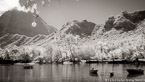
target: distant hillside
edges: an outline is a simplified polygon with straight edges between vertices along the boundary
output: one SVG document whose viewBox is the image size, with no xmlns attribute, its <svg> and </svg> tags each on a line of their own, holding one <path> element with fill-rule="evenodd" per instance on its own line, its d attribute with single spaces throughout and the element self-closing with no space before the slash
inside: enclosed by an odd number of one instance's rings
<svg viewBox="0 0 145 82">
<path fill-rule="evenodd" d="M 82 22 L 78 21 L 75 20 L 71 22 L 66 23 L 68 24 L 63 25 L 62 29 L 60 31 L 63 33 L 75 35 L 78 35 L 82 37 L 86 36 L 90 36 L 96 24 L 91 22 L 89 22 L 86 20 L 80 21 Z"/>
<path fill-rule="evenodd" d="M 0 38 L 0 47 L 3 48 L 9 47 L 9 48 L 14 46 L 18 46 L 31 45 L 37 42 L 38 41 L 42 40 L 47 36 L 45 35 L 41 35 L 39 34 L 33 37 L 29 37 L 25 35 L 14 34 L 10 34 L 8 33 L 6 34 L 1 37 Z"/>
<path fill-rule="evenodd" d="M 145 11 L 143 10 L 141 11 L 137 11 L 129 13 L 130 12 L 125 11 L 120 14 L 116 16 L 112 16 L 108 18 L 105 24 L 106 25 L 96 25 L 95 29 L 93 30 L 92 37 L 90 38 L 94 39 L 101 40 L 105 39 L 103 40 L 108 40 L 109 43 L 109 41 L 111 42 L 113 40 L 119 41 L 120 39 L 120 41 L 125 40 L 123 41 L 127 40 L 126 41 L 134 39 L 136 39 L 136 40 L 133 41 L 140 40 L 143 38 L 139 38 L 139 37 L 143 35 L 143 31 L 145 31 L 145 22 L 144 24 L 145 18 Z"/>
<path fill-rule="evenodd" d="M 107 21 L 106 22 L 105 26 L 104 27 L 106 31 L 107 29 L 107 31 L 112 29 L 113 28 L 117 29 L 118 30 L 128 31 L 133 30 L 137 27 L 136 25 L 140 22 L 144 20 L 145 18 L 145 10 L 141 11 L 137 11 L 130 13 L 126 11 L 123 12 L 119 15 L 115 17 L 113 16 L 109 17 Z"/>
<path fill-rule="evenodd" d="M 48 25 L 44 21 L 41 17 L 37 17 L 36 20 L 37 25 L 36 27 L 32 27 L 31 24 L 33 21 L 33 14 L 29 12 L 28 13 L 21 11 L 17 11 L 15 8 L 14 10 L 8 11 L 3 14 L 0 18 L 0 34 L 4 34 L 8 33 L 13 34 L 19 34 L 29 36 L 34 36 L 38 34 L 42 34 L 47 35 L 56 31 L 56 28 L 53 27 Z"/>
</svg>

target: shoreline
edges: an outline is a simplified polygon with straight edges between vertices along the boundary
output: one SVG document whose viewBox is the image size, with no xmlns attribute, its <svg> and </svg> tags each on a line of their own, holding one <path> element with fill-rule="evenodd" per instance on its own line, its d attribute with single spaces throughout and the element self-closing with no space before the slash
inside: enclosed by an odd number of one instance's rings
<svg viewBox="0 0 145 82">
<path fill-rule="evenodd" d="M 130 64 L 143 63 L 144 64 L 145 63 L 145 59 L 139 59 L 139 61 L 135 61 L 125 60 L 121 60 L 118 59 L 114 60 L 84 60 L 78 61 L 72 62 L 74 61 L 68 61 L 54 62 L 43 62 L 35 61 L 29 62 L 25 62 L 17 60 L 13 61 L 14 60 L 0 60 L 0 65 L 8 65 L 6 64 L 11 65 L 13 65 L 19 63 L 29 63 L 42 64 L 78 64 L 83 63 L 90 64 L 94 64 L 97 63 L 95 64 L 100 63 L 104 64 L 102 63 L 113 64 Z"/>
</svg>

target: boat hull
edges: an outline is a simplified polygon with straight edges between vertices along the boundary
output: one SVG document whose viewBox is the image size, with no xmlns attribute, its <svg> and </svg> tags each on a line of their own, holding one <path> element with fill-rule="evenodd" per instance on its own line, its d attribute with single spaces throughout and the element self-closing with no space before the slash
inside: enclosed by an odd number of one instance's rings
<svg viewBox="0 0 145 82">
<path fill-rule="evenodd" d="M 128 63 L 127 60 L 117 59 L 115 60 L 108 60 L 108 64 L 124 64 Z"/>
<path fill-rule="evenodd" d="M 90 70 L 90 72 L 89 70 L 90 74 L 97 74 L 98 70 Z"/>
<path fill-rule="evenodd" d="M 24 69 L 33 69 L 33 67 L 34 63 L 27 63 L 29 64 L 24 64 L 23 68 L 24 66 Z"/>
<path fill-rule="evenodd" d="M 127 72 L 130 74 L 143 74 L 144 72 L 144 70 L 138 69 L 127 69 Z"/>
<path fill-rule="evenodd" d="M 24 69 L 32 69 L 34 67 L 32 66 L 24 66 Z"/>
</svg>

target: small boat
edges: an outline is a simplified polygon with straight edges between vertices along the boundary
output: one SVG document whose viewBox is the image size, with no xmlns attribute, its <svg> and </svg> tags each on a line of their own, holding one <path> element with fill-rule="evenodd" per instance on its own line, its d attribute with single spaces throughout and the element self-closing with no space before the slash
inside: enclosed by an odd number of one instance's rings
<svg viewBox="0 0 145 82">
<path fill-rule="evenodd" d="M 33 67 L 34 63 L 27 63 L 23 65 L 24 69 L 33 69 Z"/>
<path fill-rule="evenodd" d="M 114 72 L 110 72 L 110 77 L 113 77 L 114 76 Z"/>
<path fill-rule="evenodd" d="M 123 64 L 127 63 L 127 60 L 119 59 L 115 59 L 113 60 L 108 60 L 108 64 Z"/>
<path fill-rule="evenodd" d="M 63 64 L 73 64 L 73 62 L 65 61 L 64 60 Z"/>
<path fill-rule="evenodd" d="M 127 72 L 130 74 L 143 74 L 144 72 L 144 70 L 140 69 L 127 69 Z"/>
<path fill-rule="evenodd" d="M 90 70 L 90 74 L 97 74 L 98 70 Z"/>
<path fill-rule="evenodd" d="M 24 66 L 24 69 L 32 69 L 34 67 L 32 66 Z"/>
<path fill-rule="evenodd" d="M 93 76 L 98 77 L 98 74 L 93 74 L 89 73 L 90 76 Z"/>
<path fill-rule="evenodd" d="M 145 63 L 145 59 L 138 59 L 139 62 L 144 63 Z"/>
<path fill-rule="evenodd" d="M 86 63 L 98 63 L 98 60 L 87 60 Z"/>
<path fill-rule="evenodd" d="M 94 70 L 94 68 L 93 68 L 89 71 L 91 75 L 92 74 L 97 74 L 98 70 Z"/>
</svg>

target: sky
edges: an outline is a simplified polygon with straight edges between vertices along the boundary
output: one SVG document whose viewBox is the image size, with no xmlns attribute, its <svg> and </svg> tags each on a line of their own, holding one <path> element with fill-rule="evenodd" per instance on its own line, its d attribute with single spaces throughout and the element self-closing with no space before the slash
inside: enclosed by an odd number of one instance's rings
<svg viewBox="0 0 145 82">
<path fill-rule="evenodd" d="M 144 10 L 145 8 L 145 0 L 78 0 L 80 1 L 74 0 L 60 0 L 60 3 L 59 0 L 51 0 L 51 1 L 47 7 L 43 7 L 43 6 L 39 4 L 41 4 L 40 0 L 37 0 L 38 5 L 38 9 L 40 17 L 41 17 L 46 21 L 48 25 L 51 25 L 58 29 L 59 29 L 65 24 L 68 22 L 75 20 L 79 20 L 80 21 L 85 20 L 89 20 L 87 21 L 93 22 L 97 24 L 104 24 L 105 22 L 108 18 L 109 17 L 113 15 L 115 16 L 119 14 L 123 11 L 134 12 L 132 11 L 139 10 Z M 20 7 L 20 5 L 16 2 L 20 0 L 0 0 L 0 11 L 4 11 L 10 9 L 15 6 L 18 7 Z M 3 4 L 5 3 L 9 3 L 9 5 Z M 19 10 L 23 10 L 23 8 L 19 8 Z"/>
<path fill-rule="evenodd" d="M 61 26 L 65 24 L 69 21 L 77 20 L 81 21 L 86 19 L 87 20 L 91 22 L 93 22 L 97 24 L 104 24 L 105 22 L 108 18 L 109 17 L 113 15 L 115 16 L 119 14 L 123 11 L 126 11 L 131 12 L 137 10 L 141 10 L 145 9 L 145 0 L 78 0 L 80 1 L 72 0 L 60 0 L 60 5 L 58 1 L 59 0 L 55 0 L 51 2 L 49 6 L 45 8 L 40 6 L 38 9 L 40 11 L 40 15 L 48 24 L 52 25 L 57 28 L 61 28 Z"/>
</svg>

